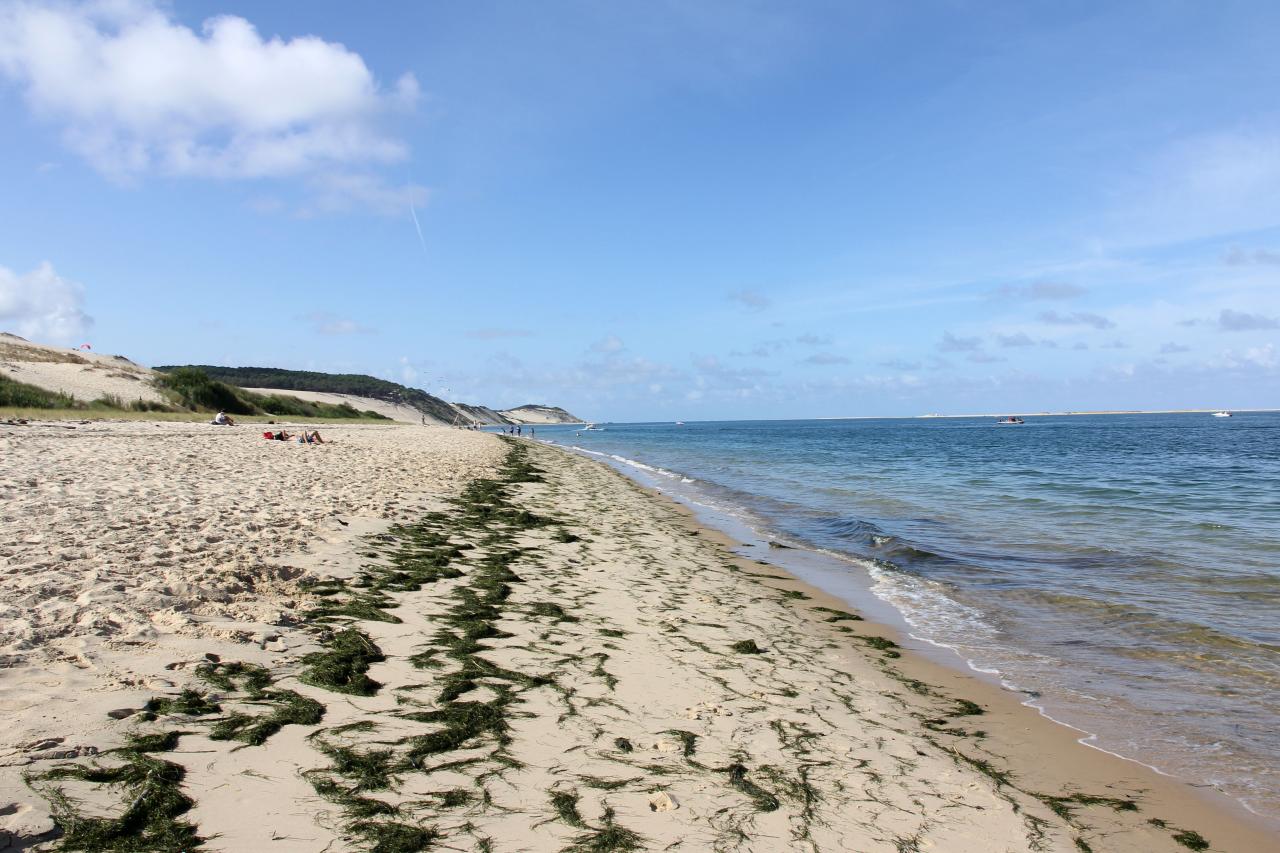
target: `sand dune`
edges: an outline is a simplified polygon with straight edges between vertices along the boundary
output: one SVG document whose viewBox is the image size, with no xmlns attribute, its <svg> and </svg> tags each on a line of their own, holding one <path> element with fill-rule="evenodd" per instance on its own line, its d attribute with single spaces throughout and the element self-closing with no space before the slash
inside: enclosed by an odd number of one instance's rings
<svg viewBox="0 0 1280 853">
<path fill-rule="evenodd" d="M 140 399 L 152 402 L 167 402 L 152 383 L 155 372 L 123 357 L 35 344 L 11 335 L 0 333 L 0 371 L 12 379 L 49 390 L 67 393 L 84 402 L 90 402 L 106 395 L 116 395 L 126 402 Z"/>
<path fill-rule="evenodd" d="M 304 400 L 338 405 L 345 402 L 360 411 L 372 411 L 398 422 L 414 424 L 421 424 L 424 414 L 414 407 L 377 399 L 343 394 L 297 390 L 285 390 L 265 388 L 246 388 L 250 392 L 267 395 L 295 397 Z M 426 415 L 426 422 L 430 424 L 439 423 L 435 418 Z"/>
</svg>

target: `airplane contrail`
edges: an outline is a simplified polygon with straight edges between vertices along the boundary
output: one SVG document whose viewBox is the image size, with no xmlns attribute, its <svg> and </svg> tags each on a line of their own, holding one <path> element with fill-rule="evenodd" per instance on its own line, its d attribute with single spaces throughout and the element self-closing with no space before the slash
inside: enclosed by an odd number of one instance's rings
<svg viewBox="0 0 1280 853">
<path fill-rule="evenodd" d="M 409 207 L 411 215 L 424 255 L 428 254 L 424 236 L 417 218 L 414 206 L 410 203 Z"/>
</svg>

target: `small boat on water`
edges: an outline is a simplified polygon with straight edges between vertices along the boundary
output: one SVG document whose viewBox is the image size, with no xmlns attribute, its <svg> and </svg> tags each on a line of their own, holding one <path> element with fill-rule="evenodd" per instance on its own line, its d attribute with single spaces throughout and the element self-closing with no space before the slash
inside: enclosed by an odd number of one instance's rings
<svg viewBox="0 0 1280 853">
<path fill-rule="evenodd" d="M 682 421 L 677 421 L 676 420 L 675 425 L 680 426 L 682 426 L 686 424 Z"/>
<path fill-rule="evenodd" d="M 584 429 L 587 431 L 604 431 L 604 429 L 600 427 L 593 423 L 589 423 Z"/>
<path fill-rule="evenodd" d="M 1008 416 L 997 421 L 997 425 L 1020 425 L 1025 423 L 1024 419 L 1014 416 Z"/>
<path fill-rule="evenodd" d="M 1212 416 L 1218 418 L 1226 418 L 1233 417 L 1231 413 L 1227 411 L 1219 411 L 1213 413 Z"/>
</svg>

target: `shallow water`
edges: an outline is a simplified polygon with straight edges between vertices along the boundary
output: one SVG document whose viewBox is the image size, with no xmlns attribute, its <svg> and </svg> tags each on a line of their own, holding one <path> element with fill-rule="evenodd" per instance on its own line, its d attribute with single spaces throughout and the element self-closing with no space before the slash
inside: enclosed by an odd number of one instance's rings
<svg viewBox="0 0 1280 853">
<path fill-rule="evenodd" d="M 1093 744 L 1186 779 L 1215 786 L 1260 814 L 1280 819 L 1280 556 L 1280 413 L 1247 413 L 1223 420 L 1200 414 L 1031 417 L 1024 426 L 996 426 L 993 419 L 914 419 L 606 425 L 603 432 L 539 426 L 536 437 L 604 455 L 623 467 L 642 470 L 694 501 L 713 504 L 746 520 L 764 536 L 857 560 L 869 569 L 873 593 L 897 607 L 916 636 L 954 650 L 972 667 L 992 672 L 1054 717 L 1096 735 Z"/>
</svg>

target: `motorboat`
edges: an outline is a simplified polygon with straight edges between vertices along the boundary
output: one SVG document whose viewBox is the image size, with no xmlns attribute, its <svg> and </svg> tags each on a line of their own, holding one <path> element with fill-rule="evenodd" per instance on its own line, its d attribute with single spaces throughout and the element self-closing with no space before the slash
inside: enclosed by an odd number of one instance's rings
<svg viewBox="0 0 1280 853">
<path fill-rule="evenodd" d="M 685 422 L 681 421 L 676 421 L 674 425 L 681 426 L 685 425 Z"/>
<path fill-rule="evenodd" d="M 604 431 L 604 429 L 600 427 L 593 423 L 588 423 L 584 429 L 586 431 Z"/>
<path fill-rule="evenodd" d="M 1026 423 L 1022 418 L 1014 416 L 1008 416 L 997 421 L 997 425 L 1020 425 Z"/>
<path fill-rule="evenodd" d="M 1222 418 L 1226 418 L 1233 417 L 1231 413 L 1227 411 L 1219 411 L 1212 414 L 1213 417 Z"/>
</svg>

